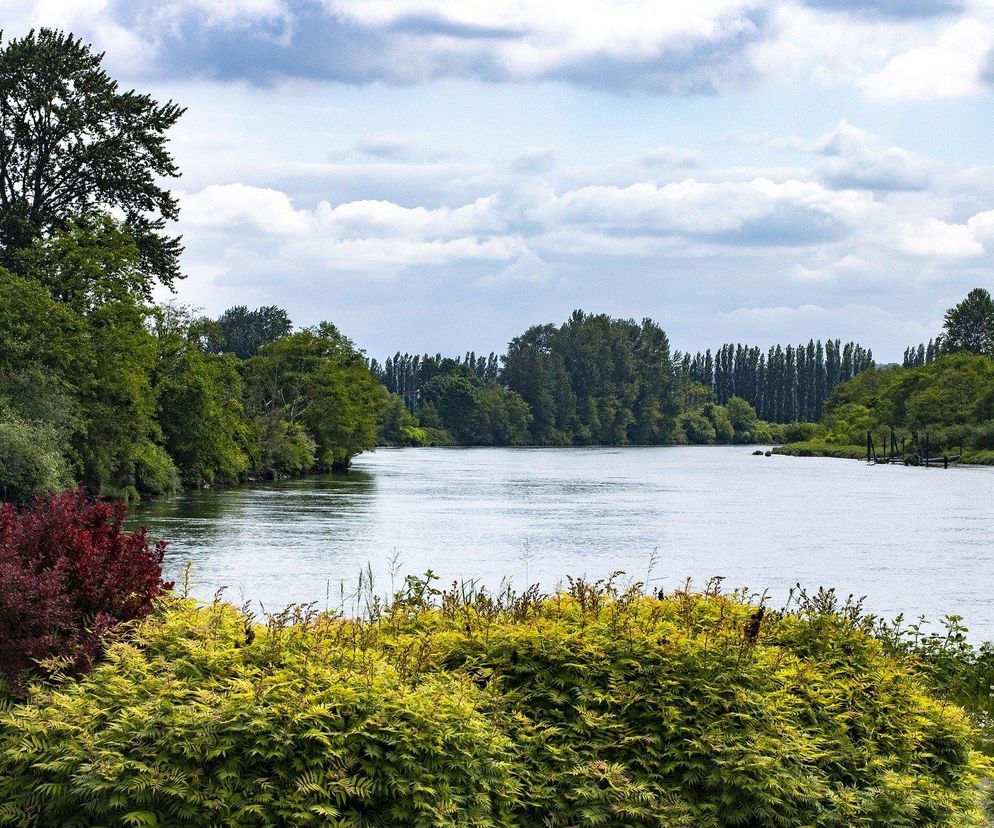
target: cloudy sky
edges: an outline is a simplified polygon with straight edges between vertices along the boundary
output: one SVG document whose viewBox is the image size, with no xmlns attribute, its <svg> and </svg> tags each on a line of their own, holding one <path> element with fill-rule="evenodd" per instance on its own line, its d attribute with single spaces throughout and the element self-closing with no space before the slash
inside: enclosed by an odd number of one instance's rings
<svg viewBox="0 0 994 828">
<path fill-rule="evenodd" d="M 301 326 L 329 318 L 376 358 L 400 351 L 496 351 L 531 323 L 562 320 L 574 308 L 660 321 L 677 349 L 698 349 L 736 340 L 764 345 L 827 336 L 858 339 L 884 362 L 939 330 L 943 311 L 974 286 L 994 287 L 994 0 L 307 0 L 0 0 L 0 20 L 8 38 L 40 24 L 68 28 L 107 52 L 106 66 L 120 81 L 189 107 L 172 138 L 179 166 L 186 278 L 177 298 L 214 314 L 233 304 L 281 304 Z"/>
</svg>

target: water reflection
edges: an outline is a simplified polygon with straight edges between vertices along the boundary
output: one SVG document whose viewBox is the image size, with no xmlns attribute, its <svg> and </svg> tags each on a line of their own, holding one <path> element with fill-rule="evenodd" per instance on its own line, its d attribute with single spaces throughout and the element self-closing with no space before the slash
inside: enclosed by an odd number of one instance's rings
<svg viewBox="0 0 994 828">
<path fill-rule="evenodd" d="M 298 601 L 332 602 L 355 582 L 358 571 L 369 563 L 383 591 L 389 588 L 390 558 L 397 553 L 407 574 L 433 569 L 445 579 L 476 578 L 494 585 L 507 575 L 520 584 L 536 579 L 549 589 L 567 575 L 601 577 L 617 569 L 670 589 L 690 575 L 701 582 L 714 575 L 783 597 L 798 580 L 807 586 L 834 585 L 844 594 L 868 595 L 868 606 L 883 614 L 962 614 L 975 631 L 994 638 L 994 608 L 986 586 L 994 580 L 994 501 L 990 496 L 994 469 L 931 470 L 869 467 L 853 461 L 753 457 L 749 449 L 736 448 L 385 450 L 360 457 L 349 474 L 218 491 L 195 492 L 143 505 L 133 518 L 170 542 L 167 565 L 174 576 L 191 559 L 199 596 L 207 597 L 224 584 L 233 599 L 252 598 L 272 607 Z"/>
</svg>

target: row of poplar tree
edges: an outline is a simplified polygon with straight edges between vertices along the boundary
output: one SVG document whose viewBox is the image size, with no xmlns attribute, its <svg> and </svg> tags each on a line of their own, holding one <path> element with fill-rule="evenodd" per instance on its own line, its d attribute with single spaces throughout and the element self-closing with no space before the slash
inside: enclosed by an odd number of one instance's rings
<svg viewBox="0 0 994 828">
<path fill-rule="evenodd" d="M 775 346 L 764 352 L 759 347 L 727 344 L 712 353 L 671 353 L 666 335 L 653 320 L 633 321 L 576 311 L 564 325 L 537 325 L 511 341 L 506 354 L 479 356 L 472 351 L 459 358 L 398 353 L 381 363 L 371 362 L 371 369 L 389 391 L 399 396 L 410 412 L 440 428 L 450 428 L 452 406 L 439 410 L 440 377 L 458 375 L 463 393 L 460 416 L 479 417 L 471 400 L 475 389 L 496 388 L 525 402 L 531 416 L 526 441 L 543 444 L 603 443 L 666 443 L 672 438 L 671 429 L 679 414 L 709 404 L 724 405 L 736 396 L 751 404 L 760 419 L 781 423 L 819 420 L 826 400 L 837 385 L 874 366 L 872 352 L 856 343 L 832 339 L 794 346 Z"/>
<path fill-rule="evenodd" d="M 724 404 L 734 396 L 743 398 L 753 406 L 761 419 L 778 423 L 811 422 L 821 419 L 825 402 L 839 384 L 874 366 L 873 352 L 854 342 L 842 343 L 838 338 L 824 341 L 811 339 L 807 344 L 775 346 L 764 352 L 758 347 L 740 344 L 725 344 L 713 354 L 710 350 L 692 355 L 677 353 L 675 361 L 680 379 L 703 385 L 712 390 L 715 403 Z"/>
</svg>

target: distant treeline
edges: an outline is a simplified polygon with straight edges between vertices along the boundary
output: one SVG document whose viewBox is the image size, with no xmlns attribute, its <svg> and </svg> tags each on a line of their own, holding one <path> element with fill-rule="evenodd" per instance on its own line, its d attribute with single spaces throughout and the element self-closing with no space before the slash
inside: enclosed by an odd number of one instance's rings
<svg viewBox="0 0 994 828">
<path fill-rule="evenodd" d="M 488 388 L 518 396 L 528 407 L 527 441 L 540 444 L 637 443 L 699 442 L 693 432 L 680 434 L 679 417 L 689 411 L 711 411 L 708 405 L 726 406 L 735 397 L 749 404 L 758 419 L 781 424 L 819 420 L 827 397 L 841 383 L 874 366 L 872 352 L 858 344 L 829 339 L 796 346 L 775 346 L 764 352 L 758 347 L 730 344 L 695 355 L 678 351 L 671 355 L 667 336 L 653 320 L 624 320 L 576 311 L 564 325 L 538 325 L 512 340 L 505 355 L 478 356 L 474 351 L 456 358 L 398 353 L 381 364 L 372 360 L 371 370 L 390 392 L 401 397 L 409 412 L 441 429 L 450 429 L 459 413 L 481 420 L 472 399 Z M 459 376 L 465 399 L 459 412 L 446 402 L 439 408 L 443 376 Z"/>
<path fill-rule="evenodd" d="M 836 386 L 875 366 L 872 351 L 852 341 L 843 345 L 839 339 L 829 339 L 824 343 L 810 339 L 807 345 L 772 347 L 764 354 L 759 347 L 737 344 L 724 344 L 713 356 L 710 350 L 702 354 L 677 354 L 677 370 L 682 378 L 704 385 L 712 390 L 716 402 L 724 404 L 733 396 L 741 397 L 750 403 L 762 419 L 777 423 L 811 422 L 821 419 L 825 402 Z"/>
<path fill-rule="evenodd" d="M 994 300 L 985 289 L 975 288 L 958 304 L 947 311 L 944 317 L 944 332 L 925 343 L 908 347 L 904 353 L 902 367 L 911 368 L 931 364 L 944 355 L 965 352 L 994 356 Z"/>
<path fill-rule="evenodd" d="M 780 449 L 783 453 L 853 457 L 865 457 L 867 436 L 887 443 L 891 436 L 908 462 L 917 462 L 927 435 L 929 453 L 961 454 L 966 462 L 994 464 L 994 302 L 986 290 L 976 289 L 946 313 L 943 333 L 924 344 L 906 349 L 904 364 L 866 371 L 841 386 L 827 399 L 822 423 L 790 437 L 791 442 Z"/>
</svg>

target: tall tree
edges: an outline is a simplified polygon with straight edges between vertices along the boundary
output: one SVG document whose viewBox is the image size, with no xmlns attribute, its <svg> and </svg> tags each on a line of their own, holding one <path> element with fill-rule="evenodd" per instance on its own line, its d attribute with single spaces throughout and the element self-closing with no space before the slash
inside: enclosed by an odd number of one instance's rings
<svg viewBox="0 0 994 828">
<path fill-rule="evenodd" d="M 159 182 L 180 174 L 166 146 L 166 133 L 185 110 L 171 102 L 160 105 L 147 94 L 120 91 L 117 84 L 101 67 L 102 55 L 93 53 L 88 45 L 68 34 L 44 28 L 0 45 L 0 263 L 18 273 L 21 269 L 19 253 L 54 232 L 90 223 L 111 212 L 121 215 L 138 248 L 144 295 L 148 297 L 156 280 L 169 287 L 181 276 L 179 269 L 180 238 L 163 233 L 168 222 L 178 218 L 178 202 Z"/>
<path fill-rule="evenodd" d="M 967 351 L 994 357 L 994 301 L 987 290 L 980 288 L 972 289 L 963 301 L 946 312 L 944 324 L 945 334 L 943 341 L 943 349 L 947 351 Z"/>
<path fill-rule="evenodd" d="M 289 334 L 292 330 L 292 323 L 286 311 L 276 306 L 264 306 L 251 311 L 245 306 L 235 306 L 225 311 L 217 320 L 221 340 L 210 349 L 220 353 L 233 353 L 240 359 L 247 359 L 256 355 L 263 346 Z"/>
</svg>

